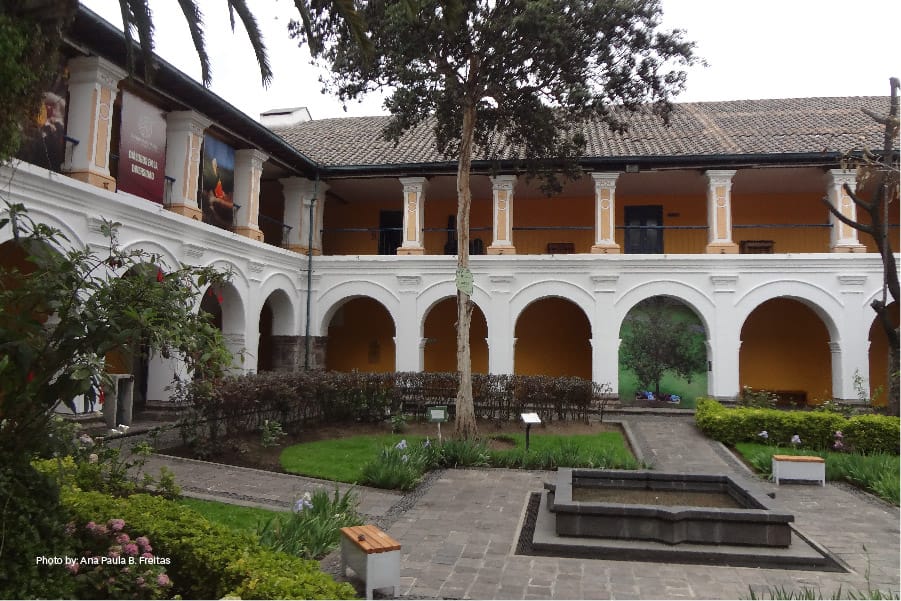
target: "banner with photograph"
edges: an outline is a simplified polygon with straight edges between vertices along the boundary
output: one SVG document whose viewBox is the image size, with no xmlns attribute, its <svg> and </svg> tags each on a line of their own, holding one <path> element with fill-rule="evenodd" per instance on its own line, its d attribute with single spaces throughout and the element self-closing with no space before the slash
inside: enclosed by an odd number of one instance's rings
<svg viewBox="0 0 901 601">
<path fill-rule="evenodd" d="M 165 114 L 161 109 L 126 91 L 122 92 L 122 103 L 117 187 L 120 191 L 127 192 L 158 203 L 163 203 L 165 182 L 166 124 Z"/>
<path fill-rule="evenodd" d="M 203 145 L 202 178 L 201 184 L 202 188 L 203 221 L 229 230 L 233 225 L 233 203 L 235 151 L 232 147 L 217 139 L 205 134 Z"/>
<path fill-rule="evenodd" d="M 59 173 L 65 157 L 65 139 L 66 132 L 68 72 L 62 63 L 54 82 L 44 94 L 40 108 L 33 122 L 25 124 L 22 142 L 16 157 L 25 162 L 43 167 Z"/>
</svg>

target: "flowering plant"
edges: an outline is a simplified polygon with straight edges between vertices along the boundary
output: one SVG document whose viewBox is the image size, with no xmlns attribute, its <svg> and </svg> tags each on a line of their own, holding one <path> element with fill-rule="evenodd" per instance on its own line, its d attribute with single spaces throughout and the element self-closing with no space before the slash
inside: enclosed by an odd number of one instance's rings
<svg viewBox="0 0 901 601">
<path fill-rule="evenodd" d="M 846 448 L 843 440 L 844 436 L 841 430 L 837 430 L 834 435 L 833 449 L 836 451 L 842 451 Z"/>
<path fill-rule="evenodd" d="M 797 447 L 798 446 L 802 443 L 800 436 L 798 434 L 794 434 L 791 439 L 790 442 L 793 446 Z"/>
<path fill-rule="evenodd" d="M 171 597 L 172 582 L 164 570 L 169 559 L 155 556 L 149 539 L 145 536 L 132 537 L 126 529 L 126 522 L 121 519 L 111 519 L 105 525 L 90 521 L 81 528 L 77 528 L 74 522 L 67 524 L 66 533 L 76 539 L 76 547 L 81 553 L 66 559 L 66 568 L 76 580 L 76 598 L 144 599 L 159 599 Z"/>
</svg>

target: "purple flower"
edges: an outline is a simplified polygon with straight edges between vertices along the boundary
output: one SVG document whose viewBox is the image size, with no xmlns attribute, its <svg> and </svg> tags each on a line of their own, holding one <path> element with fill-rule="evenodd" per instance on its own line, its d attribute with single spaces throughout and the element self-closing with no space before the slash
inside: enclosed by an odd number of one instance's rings
<svg viewBox="0 0 901 601">
<path fill-rule="evenodd" d="M 306 509 L 313 507 L 311 496 L 309 492 L 305 492 L 303 496 L 295 502 L 293 509 L 294 513 L 299 513 Z"/>
<path fill-rule="evenodd" d="M 395 445 L 395 449 L 399 450 L 403 450 L 407 448 L 407 443 L 405 439 L 403 439 Z"/>
<path fill-rule="evenodd" d="M 90 532 L 94 532 L 96 530 L 97 526 L 95 522 L 94 521 L 90 521 L 86 524 L 85 528 Z"/>
<path fill-rule="evenodd" d="M 798 434 L 794 434 L 796 435 L 793 435 L 790 442 L 794 445 L 800 445 L 802 441 Z"/>
<path fill-rule="evenodd" d="M 834 450 L 841 450 L 844 446 L 841 440 L 836 440 L 833 445 Z"/>
<path fill-rule="evenodd" d="M 758 432 L 758 437 L 759 437 L 765 440 L 768 439 L 768 433 L 766 430 L 762 430 L 759 434 Z"/>
<path fill-rule="evenodd" d="M 843 437 L 843 435 L 842 431 L 839 430 L 835 432 L 835 438 L 840 439 L 844 438 Z"/>
<path fill-rule="evenodd" d="M 134 556 L 138 555 L 139 550 L 137 545 L 130 542 L 124 545 L 123 550 L 126 555 Z"/>
<path fill-rule="evenodd" d="M 142 536 L 134 540 L 142 549 L 142 550 L 146 551 L 150 550 L 150 543 L 148 537 Z"/>
<path fill-rule="evenodd" d="M 138 586 L 142 588 L 146 587 L 144 578 L 140 576 L 138 576 L 135 581 Z"/>
<path fill-rule="evenodd" d="M 170 585 L 171 581 L 168 576 L 164 573 L 157 575 L 157 584 L 162 587 L 166 587 Z"/>
<path fill-rule="evenodd" d="M 114 531 L 121 531 L 125 525 L 125 521 L 121 519 L 112 519 L 108 522 L 108 526 Z"/>
<path fill-rule="evenodd" d="M 123 532 L 116 536 L 116 542 L 120 544 L 120 545 L 124 545 L 126 543 L 130 542 L 130 538 L 128 534 Z"/>
<path fill-rule="evenodd" d="M 106 535 L 109 531 L 107 527 L 101 524 L 99 525 L 95 525 L 93 532 L 96 536 L 101 537 Z"/>
<path fill-rule="evenodd" d="M 78 573 L 79 569 L 79 567 L 78 563 L 71 563 L 66 565 L 66 569 L 71 573 L 73 574 L 73 575 Z"/>
<path fill-rule="evenodd" d="M 151 559 L 154 557 L 152 553 L 148 552 L 145 552 L 141 554 L 141 556 L 142 558 Z"/>
</svg>

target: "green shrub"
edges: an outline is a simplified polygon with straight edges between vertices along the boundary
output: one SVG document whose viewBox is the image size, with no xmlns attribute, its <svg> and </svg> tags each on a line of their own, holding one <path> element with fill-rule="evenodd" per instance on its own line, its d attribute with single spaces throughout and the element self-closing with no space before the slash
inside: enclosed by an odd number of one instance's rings
<svg viewBox="0 0 901 601">
<path fill-rule="evenodd" d="M 123 518 L 137 531 L 145 533 L 154 543 L 154 549 L 158 556 L 171 558 L 168 571 L 179 593 L 186 598 L 221 598 L 227 595 L 237 595 L 245 599 L 267 598 L 352 599 L 356 593 L 350 585 L 335 583 L 331 577 L 321 572 L 317 563 L 262 548 L 253 537 L 209 522 L 193 510 L 162 498 L 141 494 L 125 498 L 114 498 L 98 493 L 68 488 L 63 490 L 63 503 L 77 521 L 105 521 L 112 518 Z"/>
<path fill-rule="evenodd" d="M 727 445 L 734 445 L 739 442 L 761 442 L 760 432 L 766 431 L 768 443 L 788 445 L 793 436 L 800 436 L 802 448 L 815 449 L 831 449 L 837 431 L 843 431 L 845 443 L 862 452 L 898 453 L 899 418 L 889 416 L 868 415 L 846 418 L 841 413 L 809 411 L 785 411 L 773 409 L 747 408 L 726 408 L 713 399 L 700 399 L 696 413 L 696 424 L 706 435 Z"/>
<path fill-rule="evenodd" d="M 65 520 L 59 505 L 59 489 L 51 478 L 39 472 L 26 462 L 19 461 L 0 464 L 0 599 L 52 598 L 72 598 L 73 582 L 63 566 L 37 565 L 36 557 L 71 557 L 70 541 L 64 536 Z"/>
<path fill-rule="evenodd" d="M 883 415 L 861 415 L 848 419 L 842 430 L 845 438 L 845 442 L 858 452 L 867 453 L 899 453 L 899 417 Z"/>
</svg>

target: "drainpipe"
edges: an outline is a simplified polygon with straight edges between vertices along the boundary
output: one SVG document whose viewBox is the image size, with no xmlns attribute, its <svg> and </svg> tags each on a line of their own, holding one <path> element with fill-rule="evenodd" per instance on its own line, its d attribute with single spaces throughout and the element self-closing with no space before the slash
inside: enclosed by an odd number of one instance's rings
<svg viewBox="0 0 901 601">
<path fill-rule="evenodd" d="M 308 252 L 306 314 L 305 327 L 305 347 L 304 370 L 309 372 L 310 366 L 311 342 L 310 331 L 311 309 L 312 281 L 313 237 L 315 203 L 318 196 L 319 172 L 317 169 L 314 183 L 313 194 L 311 200 L 308 221 L 309 225 L 308 232 Z"/>
</svg>

